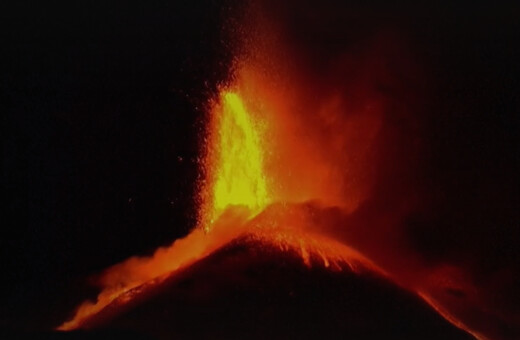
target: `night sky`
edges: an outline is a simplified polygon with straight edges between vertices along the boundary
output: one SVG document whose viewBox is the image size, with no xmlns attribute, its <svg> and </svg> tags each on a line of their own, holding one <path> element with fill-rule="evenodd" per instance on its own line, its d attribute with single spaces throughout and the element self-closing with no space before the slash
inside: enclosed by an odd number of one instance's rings
<svg viewBox="0 0 520 340">
<path fill-rule="evenodd" d="M 223 32 L 231 1 L 159 1 L 140 5 L 90 2 L 80 3 L 21 3 L 14 1 L 0 9 L 2 46 L 0 88 L 2 119 L 2 191 L 4 198 L 0 244 L 3 286 L 0 295 L 0 327 L 46 328 L 60 323 L 85 294 L 87 277 L 132 255 L 145 254 L 186 234 L 196 221 L 194 197 L 200 134 L 203 128 L 204 106 L 220 82 L 226 79 L 231 50 Z M 501 266 L 510 270 L 517 281 L 520 277 L 518 151 L 520 74 L 519 9 L 491 2 L 469 6 L 434 5 L 428 8 L 407 4 L 370 7 L 326 2 L 321 6 L 337 6 L 338 10 L 351 10 L 353 22 L 363 23 L 359 31 L 385 23 L 404 31 L 425 72 L 428 85 L 428 111 L 424 112 L 427 172 L 440 204 L 435 219 L 410 230 L 410 235 L 425 258 L 478 257 L 476 272 L 483 275 Z M 520 301 L 520 291 L 511 290 L 513 304 Z"/>
<path fill-rule="evenodd" d="M 198 136 L 203 126 L 203 106 L 219 80 L 223 79 L 225 52 L 218 49 L 222 10 L 215 1 L 185 2 L 166 1 L 148 6 L 87 3 L 78 4 L 68 3 L 57 6 L 19 4 L 1 13 L 10 26 L 3 30 L 2 97 L 4 102 L 2 191 L 6 197 L 1 240 L 3 283 L 8 287 L 2 291 L 3 306 L 1 319 L 13 317 L 12 307 L 25 311 L 27 305 L 49 303 L 72 282 L 85 280 L 82 276 L 96 272 L 133 254 L 145 254 L 185 234 L 193 227 L 196 209 L 193 192 L 197 176 Z"/>
</svg>

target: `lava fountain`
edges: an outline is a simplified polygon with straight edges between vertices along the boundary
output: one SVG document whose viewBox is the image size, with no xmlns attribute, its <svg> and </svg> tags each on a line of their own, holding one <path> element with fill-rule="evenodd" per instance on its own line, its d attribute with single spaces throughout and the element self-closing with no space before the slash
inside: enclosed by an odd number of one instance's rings
<svg viewBox="0 0 520 340">
<path fill-rule="evenodd" d="M 210 196 L 205 217 L 201 216 L 204 230 L 209 231 L 212 225 L 229 206 L 244 206 L 249 210 L 251 215 L 256 214 L 265 208 L 269 202 L 266 180 L 263 168 L 264 151 L 261 144 L 260 130 L 261 126 L 248 112 L 239 94 L 234 92 L 225 90 L 221 92 L 220 101 L 215 110 L 221 114 L 214 114 L 212 123 L 215 127 L 210 133 L 211 144 L 216 146 L 215 150 L 209 150 L 207 162 L 211 163 L 210 167 L 215 170 L 209 170 L 210 176 L 209 180 L 211 184 L 209 190 Z"/>
</svg>

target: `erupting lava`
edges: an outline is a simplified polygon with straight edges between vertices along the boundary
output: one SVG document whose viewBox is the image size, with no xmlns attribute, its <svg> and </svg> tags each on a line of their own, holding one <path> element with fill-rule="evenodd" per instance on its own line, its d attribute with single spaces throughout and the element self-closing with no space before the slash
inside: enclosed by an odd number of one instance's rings
<svg viewBox="0 0 520 340">
<path fill-rule="evenodd" d="M 214 222 L 227 207 L 240 205 L 248 208 L 252 215 L 264 209 L 269 202 L 266 180 L 263 169 L 263 151 L 259 134 L 260 124 L 251 117 L 238 94 L 230 91 L 222 91 L 219 108 L 217 110 L 221 113 L 213 116 L 215 128 L 210 135 L 211 143 L 217 147 L 209 156 L 213 165 L 213 171 L 210 170 L 212 186 L 210 202 L 207 213 L 209 218 L 202 218 L 205 223 L 203 227 L 208 231 Z"/>
</svg>

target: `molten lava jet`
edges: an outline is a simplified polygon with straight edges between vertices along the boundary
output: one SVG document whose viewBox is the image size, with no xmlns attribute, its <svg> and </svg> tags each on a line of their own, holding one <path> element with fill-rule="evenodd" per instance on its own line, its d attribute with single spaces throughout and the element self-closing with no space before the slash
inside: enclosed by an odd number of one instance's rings
<svg viewBox="0 0 520 340">
<path fill-rule="evenodd" d="M 216 108 L 221 114 L 213 115 L 215 131 L 210 133 L 211 143 L 218 146 L 214 152 L 210 150 L 208 162 L 213 163 L 214 172 L 210 171 L 213 175 L 208 179 L 212 184 L 210 201 L 206 213 L 210 220 L 206 219 L 203 227 L 208 232 L 214 222 L 230 206 L 246 206 L 252 215 L 256 214 L 265 208 L 269 202 L 265 175 L 263 169 L 264 150 L 262 148 L 260 136 L 260 124 L 254 120 L 247 111 L 239 94 L 229 91 L 223 91 L 220 100 L 220 107 Z"/>
<path fill-rule="evenodd" d="M 175 281 L 176 275 L 185 276 L 192 268 L 239 241 L 241 245 L 279 250 L 289 257 L 296 255 L 308 270 L 319 268 L 332 271 L 365 271 L 390 281 L 423 300 L 452 324 L 479 339 L 487 339 L 489 334 L 496 334 L 498 316 L 488 311 L 470 281 L 458 267 L 449 265 L 430 268 L 422 264 L 403 244 L 398 231 L 405 215 L 421 207 L 419 195 L 408 183 L 414 178 L 412 165 L 419 157 L 418 124 L 413 114 L 418 105 L 410 86 L 394 81 L 391 72 L 380 61 L 383 54 L 392 59 L 394 67 L 401 67 L 397 61 L 406 59 L 406 53 L 385 38 L 377 38 L 357 55 L 346 55 L 326 61 L 329 68 L 318 74 L 311 71 L 305 60 L 295 65 L 283 56 L 299 54 L 284 47 L 283 38 L 271 33 L 275 29 L 256 17 L 250 24 L 257 27 L 237 55 L 229 81 L 221 87 L 209 110 L 201 168 L 203 179 L 200 184 L 199 224 L 187 237 L 175 241 L 171 246 L 158 249 L 153 256 L 131 258 L 106 270 L 98 279 L 101 290 L 96 300 L 84 302 L 69 321 L 64 322 L 58 329 L 67 330 L 95 327 L 98 316 L 128 303 L 165 282 Z M 380 92 L 380 83 L 393 90 Z"/>
</svg>

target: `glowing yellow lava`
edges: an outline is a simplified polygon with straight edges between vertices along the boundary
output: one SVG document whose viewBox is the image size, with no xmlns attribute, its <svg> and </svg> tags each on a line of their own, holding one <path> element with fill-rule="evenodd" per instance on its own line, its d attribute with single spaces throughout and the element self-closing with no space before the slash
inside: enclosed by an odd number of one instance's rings
<svg viewBox="0 0 520 340">
<path fill-rule="evenodd" d="M 260 141 L 259 132 L 260 124 L 254 121 L 238 94 L 230 91 L 224 91 L 220 97 L 220 104 L 215 109 L 214 113 L 216 129 L 214 125 L 217 141 L 214 145 L 212 170 L 214 183 L 211 189 L 211 202 L 209 216 L 210 223 L 216 220 L 228 206 L 245 206 L 251 211 L 251 215 L 255 215 L 266 207 L 269 202 L 266 181 L 263 166 L 263 154 Z"/>
</svg>

